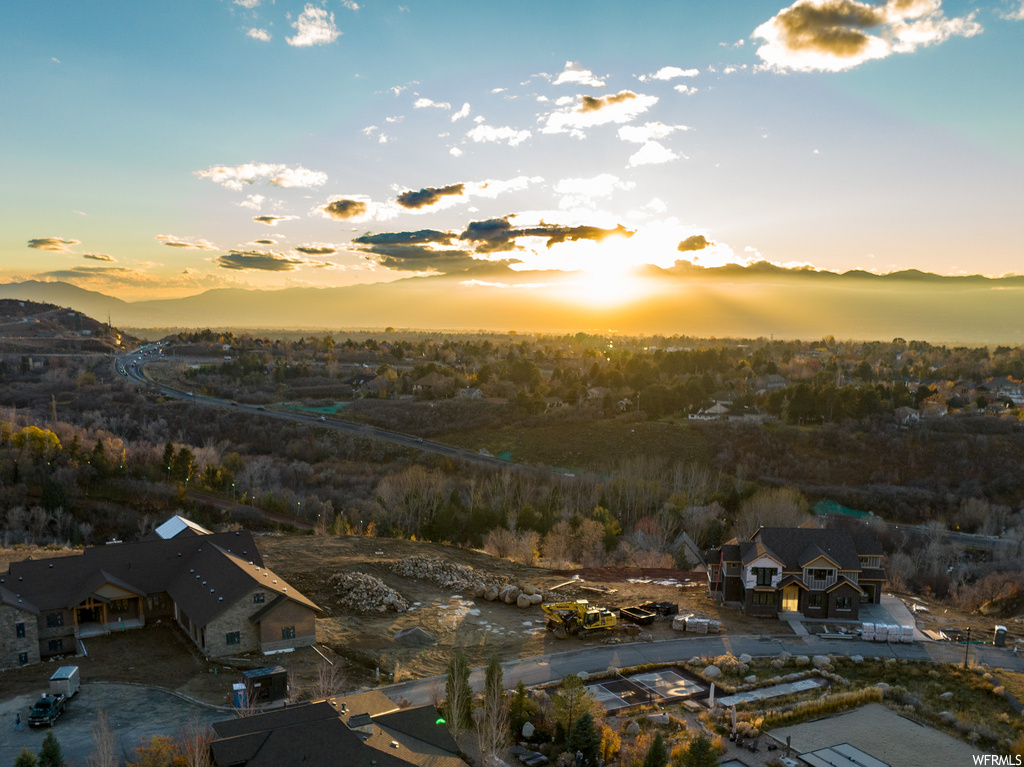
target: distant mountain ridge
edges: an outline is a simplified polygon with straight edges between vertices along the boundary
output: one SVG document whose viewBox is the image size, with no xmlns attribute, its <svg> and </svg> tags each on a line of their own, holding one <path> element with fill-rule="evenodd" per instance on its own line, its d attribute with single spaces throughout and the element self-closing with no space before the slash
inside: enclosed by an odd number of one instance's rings
<svg viewBox="0 0 1024 767">
<path fill-rule="evenodd" d="M 288 288 L 279 290 L 217 289 L 182 298 L 130 302 L 65 283 L 33 281 L 0 285 L 0 297 L 46 302 L 69 307 L 120 326 L 137 328 L 208 327 L 307 329 L 368 329 L 388 326 L 438 330 L 517 330 L 537 332 L 614 331 L 626 334 L 683 334 L 707 336 L 807 338 L 824 335 L 860 339 L 916 338 L 930 341 L 974 344 L 1024 343 L 1024 276 L 987 277 L 980 275 L 944 276 L 911 269 L 882 275 L 861 271 L 839 273 L 803 268 L 784 268 L 763 261 L 747 266 L 700 267 L 681 260 L 668 269 L 647 265 L 637 278 L 649 291 L 636 301 L 586 299 L 586 278 L 580 274 L 541 272 L 456 273 L 334 288 Z M 575 291 L 565 291 L 559 282 L 575 282 Z"/>
</svg>

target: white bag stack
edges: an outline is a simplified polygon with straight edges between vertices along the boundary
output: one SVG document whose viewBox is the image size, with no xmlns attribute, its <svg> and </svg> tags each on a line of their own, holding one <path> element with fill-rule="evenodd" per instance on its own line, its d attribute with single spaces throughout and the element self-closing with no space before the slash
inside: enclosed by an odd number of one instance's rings
<svg viewBox="0 0 1024 767">
<path fill-rule="evenodd" d="M 672 620 L 672 629 L 676 631 L 686 631 L 686 626 L 687 616 L 681 615 L 675 615 Z"/>
<path fill-rule="evenodd" d="M 900 627 L 900 643 L 912 643 L 914 640 L 914 627 L 909 625 L 904 625 Z"/>
<path fill-rule="evenodd" d="M 686 631 L 701 634 L 708 634 L 709 623 L 707 619 L 695 618 L 691 618 L 686 621 Z"/>
<path fill-rule="evenodd" d="M 866 622 L 862 623 L 861 638 L 866 641 L 874 641 L 875 637 L 875 624 Z"/>
<path fill-rule="evenodd" d="M 888 626 L 885 624 L 877 624 L 875 627 L 875 641 L 879 642 L 883 642 L 887 641 L 888 637 Z"/>
</svg>

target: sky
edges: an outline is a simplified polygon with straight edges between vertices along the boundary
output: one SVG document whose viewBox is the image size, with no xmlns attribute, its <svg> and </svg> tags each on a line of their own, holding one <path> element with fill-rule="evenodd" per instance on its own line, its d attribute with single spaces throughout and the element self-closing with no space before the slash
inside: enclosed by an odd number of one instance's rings
<svg viewBox="0 0 1024 767">
<path fill-rule="evenodd" d="M 1024 0 L 967 3 L 954 0 L 647 1 L 640 3 L 564 0 L 558 2 L 285 0 L 177 0 L 171 3 L 57 2 L 6 3 L 0 28 L 0 281 L 60 280 L 129 300 L 183 296 L 223 287 L 341 286 L 436 274 L 462 275 L 462 285 L 539 287 L 569 272 L 577 289 L 599 301 L 628 294 L 632 271 L 642 265 L 754 263 L 883 273 L 902 269 L 996 276 L 1023 271 L 1024 145 Z"/>
</svg>

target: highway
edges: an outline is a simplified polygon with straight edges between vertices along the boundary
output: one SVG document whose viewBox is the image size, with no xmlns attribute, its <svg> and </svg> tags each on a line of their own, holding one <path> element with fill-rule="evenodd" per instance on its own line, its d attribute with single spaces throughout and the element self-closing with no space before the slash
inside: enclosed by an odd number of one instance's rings
<svg viewBox="0 0 1024 767">
<path fill-rule="evenodd" d="M 125 380 L 139 385 L 156 386 L 161 396 L 188 401 L 202 406 L 234 409 L 249 414 L 314 425 L 323 428 L 401 445 L 416 450 L 443 456 L 453 460 L 471 463 L 495 469 L 512 469 L 530 471 L 537 471 L 536 467 L 504 461 L 491 456 L 364 424 L 359 424 L 313 415 L 251 405 L 204 396 L 158 384 L 147 377 L 143 369 L 145 364 L 161 357 L 160 344 L 153 344 L 114 358 L 115 372 Z"/>
</svg>

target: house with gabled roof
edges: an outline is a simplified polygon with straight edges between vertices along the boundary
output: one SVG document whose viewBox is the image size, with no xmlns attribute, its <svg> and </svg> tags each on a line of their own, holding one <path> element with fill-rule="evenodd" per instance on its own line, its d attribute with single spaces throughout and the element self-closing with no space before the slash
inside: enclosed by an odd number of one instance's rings
<svg viewBox="0 0 1024 767">
<path fill-rule="evenodd" d="M 800 613 L 807 619 L 857 620 L 861 603 L 879 603 L 884 580 L 881 545 L 870 534 L 837 529 L 820 529 L 811 525 L 797 528 L 760 527 L 747 541 L 735 539 L 707 552 L 709 593 L 716 599 L 736 603 L 748 613 L 769 616 L 785 613 Z"/>
<path fill-rule="evenodd" d="M 401 708 L 378 691 L 370 691 L 213 723 L 215 737 L 210 744 L 211 759 L 216 767 L 281 767 L 285 765 L 341 765 L 349 767 L 465 767 L 465 762 L 458 756 L 459 748 L 434 706 Z"/>
<path fill-rule="evenodd" d="M 35 649 L 19 649 L 17 658 L 0 657 L 4 665 L 21 665 L 54 656 L 77 653 L 81 638 L 141 627 L 149 620 L 172 619 L 209 658 L 251 651 L 276 652 L 315 643 L 315 617 L 320 608 L 265 566 L 252 534 L 247 531 L 213 534 L 198 526 L 178 525 L 163 530 L 165 534 L 178 527 L 177 533 L 166 539 L 157 534 L 136 543 L 114 543 L 85 549 L 81 555 L 12 562 L 6 573 L 0 574 L 0 623 L 8 611 L 31 617 L 33 631 L 29 631 L 27 618 L 21 631 L 35 636 Z M 18 637 L 25 644 L 29 637 Z"/>
</svg>

